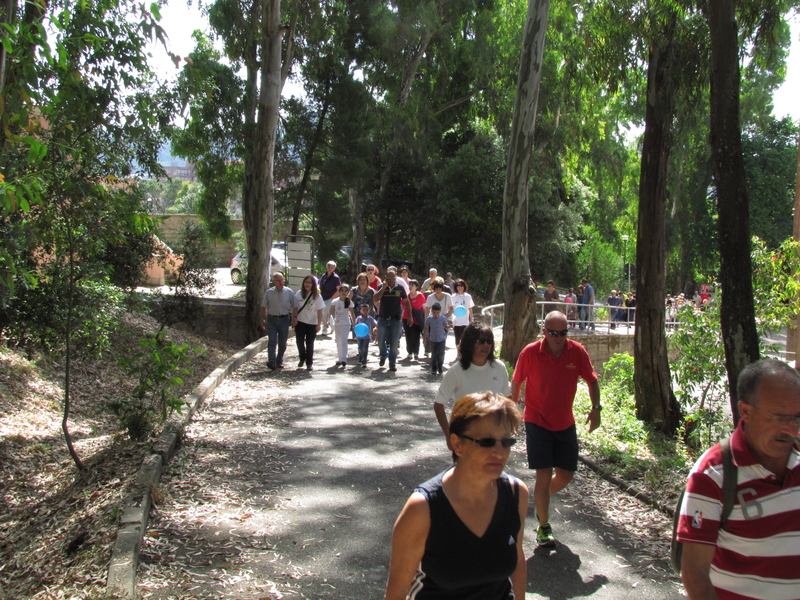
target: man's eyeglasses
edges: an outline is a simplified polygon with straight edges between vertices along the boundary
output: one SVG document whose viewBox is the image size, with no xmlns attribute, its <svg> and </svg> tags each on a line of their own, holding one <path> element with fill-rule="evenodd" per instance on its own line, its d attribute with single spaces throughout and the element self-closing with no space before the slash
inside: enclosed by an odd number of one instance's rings
<svg viewBox="0 0 800 600">
<path fill-rule="evenodd" d="M 568 331 L 565 329 L 566 330 L 556 331 L 557 330 L 546 329 L 547 333 L 552 337 L 565 337 L 568 335 Z"/>
<path fill-rule="evenodd" d="M 515 444 L 517 440 L 514 438 L 504 438 L 498 439 L 491 437 L 477 439 L 461 434 L 456 434 L 460 437 L 470 440 L 477 444 L 483 448 L 491 448 L 495 447 L 496 443 L 499 442 L 503 448 L 509 448 Z"/>
<path fill-rule="evenodd" d="M 476 345 L 487 344 L 493 344 L 493 339 L 491 338 L 479 337 L 481 338 L 477 338 L 475 343 Z"/>
<path fill-rule="evenodd" d="M 755 409 L 759 411 L 776 424 L 781 426 L 790 425 L 794 425 L 795 428 L 800 429 L 800 415 L 787 415 L 770 413 L 761 409 L 758 405 L 747 403 Z"/>
</svg>

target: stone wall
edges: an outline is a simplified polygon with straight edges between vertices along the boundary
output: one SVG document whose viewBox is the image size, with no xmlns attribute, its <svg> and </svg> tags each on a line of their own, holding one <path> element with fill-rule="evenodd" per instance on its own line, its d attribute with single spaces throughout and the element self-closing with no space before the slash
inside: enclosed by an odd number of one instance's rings
<svg viewBox="0 0 800 600">
<path fill-rule="evenodd" d="M 154 215 L 155 217 L 163 219 L 158 229 L 158 235 L 167 245 L 174 249 L 179 245 L 180 234 L 186 222 L 200 223 L 199 215 L 191 214 L 172 214 L 168 215 Z M 217 268 L 229 267 L 232 259 L 237 253 L 236 243 L 233 239 L 227 242 L 212 242 L 212 248 L 217 261 Z M 273 236 L 275 241 L 283 241 L 290 230 L 290 225 L 285 223 L 276 223 Z M 234 234 L 243 230 L 243 219 L 231 219 L 231 226 Z"/>
<path fill-rule="evenodd" d="M 206 314 L 202 321 L 191 325 L 185 324 L 176 325 L 177 329 L 187 330 L 200 335 L 219 340 L 233 343 L 243 347 L 249 343 L 246 336 L 245 317 L 245 300 L 217 299 L 205 299 L 204 303 L 206 307 Z"/>
<path fill-rule="evenodd" d="M 170 215 L 157 215 L 163 219 L 158 229 L 158 234 L 161 240 L 163 241 L 174 250 L 179 244 L 180 235 L 183 228 L 188 221 L 196 224 L 200 222 L 198 215 L 188 214 L 172 214 Z M 231 260 L 236 254 L 236 243 L 233 239 L 227 242 L 213 242 L 212 247 L 217 263 L 217 267 L 229 267 Z M 243 227 L 243 220 L 234 218 L 231 222 L 233 233 L 241 231 Z"/>
</svg>

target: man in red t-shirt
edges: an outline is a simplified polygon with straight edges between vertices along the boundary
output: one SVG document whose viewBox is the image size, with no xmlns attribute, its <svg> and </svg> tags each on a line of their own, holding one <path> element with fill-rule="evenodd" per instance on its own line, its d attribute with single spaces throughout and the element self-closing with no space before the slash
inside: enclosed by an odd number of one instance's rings
<svg viewBox="0 0 800 600">
<path fill-rule="evenodd" d="M 533 496 L 540 525 L 536 533 L 539 545 L 554 547 L 555 541 L 549 521 L 549 508 L 551 496 L 564 488 L 572 479 L 577 468 L 578 446 L 574 414 L 572 409 L 579 377 L 588 384 L 592 408 L 586 420 L 590 433 L 600 425 L 600 387 L 589 356 L 582 345 L 567 338 L 567 317 L 559 311 L 552 311 L 546 315 L 542 331 L 543 339 L 528 345 L 521 352 L 515 367 L 512 384 L 512 399 L 518 403 L 521 389 L 525 383 L 524 414 L 529 468 L 537 470 Z"/>
</svg>

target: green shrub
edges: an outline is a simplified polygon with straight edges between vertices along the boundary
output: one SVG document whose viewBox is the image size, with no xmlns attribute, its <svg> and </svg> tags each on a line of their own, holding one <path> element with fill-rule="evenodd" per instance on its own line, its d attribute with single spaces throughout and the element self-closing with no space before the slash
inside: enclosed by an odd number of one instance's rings
<svg viewBox="0 0 800 600">
<path fill-rule="evenodd" d="M 164 343 L 156 334 L 139 339 L 142 351 L 130 357 L 117 360 L 116 363 L 124 369 L 127 376 L 136 378 L 138 382 L 130 396 L 119 397 L 109 407 L 119 418 L 122 426 L 133 440 L 140 440 L 146 438 L 158 424 L 162 424 L 173 411 L 180 413 L 185 402 L 172 391 L 184 384 L 180 376 L 190 373 L 185 366 L 188 361 L 189 346 L 185 344 Z"/>
</svg>

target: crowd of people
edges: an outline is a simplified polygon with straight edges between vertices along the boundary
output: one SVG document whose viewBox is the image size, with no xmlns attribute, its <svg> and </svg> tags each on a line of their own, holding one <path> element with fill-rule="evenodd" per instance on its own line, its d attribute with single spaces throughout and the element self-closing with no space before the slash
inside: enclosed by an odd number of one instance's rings
<svg viewBox="0 0 800 600">
<path fill-rule="evenodd" d="M 357 341 L 357 362 L 361 368 L 367 368 L 370 342 L 378 346 L 380 367 L 387 365 L 390 372 L 396 371 L 402 333 L 405 338 L 406 359 L 419 362 L 422 348 L 425 357 L 430 357 L 431 374 L 443 375 L 445 350 L 448 333 L 452 329 L 457 347 L 466 329 L 473 320 L 473 302 L 466 280 L 453 278 L 450 272 L 442 279 L 435 268 L 430 269 L 429 276 L 422 284 L 410 277 L 407 267 L 388 267 L 382 280 L 375 265 L 369 265 L 358 275 L 352 290 L 336 272 L 336 262 L 329 261 L 325 272 L 319 280 L 312 275 L 306 276 L 296 294 L 287 288 L 282 274 L 275 273 L 261 305 L 262 328 L 268 335 L 268 367 L 273 370 L 283 368 L 290 327 L 295 329 L 299 360 L 298 367 L 313 371 L 316 336 L 329 336 L 331 331 L 336 341 L 338 357 L 335 367 L 346 367 L 348 363 L 348 341 L 351 337 Z"/>
<path fill-rule="evenodd" d="M 322 283 L 308 276 L 296 294 L 286 288 L 281 274 L 276 274 L 262 306 L 263 325 L 270 335 L 268 367 L 282 368 L 289 326 L 296 328 L 300 367 L 312 368 L 315 337 L 322 327 L 333 330 L 338 352 L 337 366 L 347 365 L 348 336 L 357 337 L 359 365 L 366 366 L 371 343 L 378 343 L 380 365 L 395 371 L 401 330 L 405 331 L 407 359 L 417 359 L 421 344 L 425 344 L 432 373 L 442 374 L 444 341 L 451 327 L 456 337 L 458 357 L 444 375 L 433 401 L 433 412 L 454 465 L 414 488 L 394 526 L 385 600 L 466 599 L 508 600 L 525 597 L 526 569 L 523 541 L 529 501 L 528 485 L 504 471 L 513 445 L 524 426 L 528 468 L 536 474 L 532 493 L 538 546 L 557 547 L 550 506 L 552 497 L 571 483 L 578 466 L 578 437 L 573 406 L 579 380 L 587 383 L 591 405 L 585 417 L 589 435 L 601 425 L 600 385 L 589 354 L 581 344 L 568 338 L 571 326 L 594 327 L 592 311 L 574 313 L 569 305 L 594 304 L 594 290 L 587 280 L 565 298 L 566 312 L 551 281 L 544 297 L 549 309 L 542 322 L 541 339 L 523 347 L 510 378 L 505 364 L 496 355 L 492 328 L 473 321 L 473 303 L 464 280 L 439 278 L 434 269 L 422 284 L 390 266 L 382 282 L 374 265 L 358 275 L 353 290 L 338 278 L 331 262 Z M 677 539 L 684 545 L 682 576 L 689 599 L 800 598 L 800 581 L 797 577 L 800 501 L 800 376 L 795 369 L 777 360 L 762 360 L 748 366 L 739 377 L 737 407 L 742 419 L 729 441 L 712 446 L 694 465 L 678 518 Z M 608 299 L 611 325 L 629 320 L 616 316 L 636 306 L 613 290 Z M 729 515 L 721 515 L 731 477 L 736 497 Z M 672 304 L 690 303 L 681 294 Z M 700 308 L 709 301 L 700 297 Z M 524 398 L 524 412 L 517 407 Z"/>
</svg>

